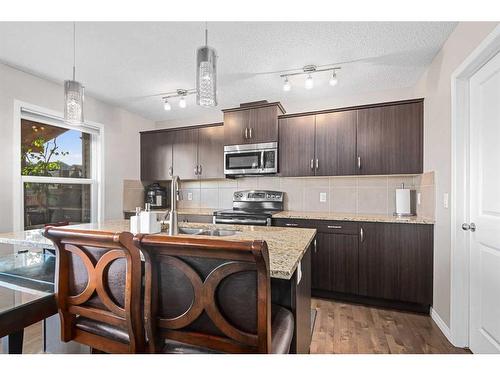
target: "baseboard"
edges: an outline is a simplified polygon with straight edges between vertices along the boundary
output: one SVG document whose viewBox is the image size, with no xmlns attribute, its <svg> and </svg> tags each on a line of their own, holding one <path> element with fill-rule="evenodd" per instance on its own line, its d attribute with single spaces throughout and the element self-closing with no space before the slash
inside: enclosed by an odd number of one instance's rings
<svg viewBox="0 0 500 375">
<path fill-rule="evenodd" d="M 433 320 L 444 335 L 451 344 L 454 345 L 453 343 L 450 329 L 432 306 L 430 309 L 430 315 L 432 319 Z"/>
</svg>

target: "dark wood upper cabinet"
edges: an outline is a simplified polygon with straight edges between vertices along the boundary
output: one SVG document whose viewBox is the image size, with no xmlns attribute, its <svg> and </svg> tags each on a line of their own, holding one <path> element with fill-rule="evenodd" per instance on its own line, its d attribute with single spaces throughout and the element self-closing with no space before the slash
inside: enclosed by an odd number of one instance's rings
<svg viewBox="0 0 500 375">
<path fill-rule="evenodd" d="M 360 227 L 363 231 L 359 246 L 359 294 L 365 296 L 428 305 L 432 305 L 433 253 L 433 225 L 387 223 L 360 223 Z"/>
<path fill-rule="evenodd" d="M 248 135 L 248 131 L 250 119 L 250 110 L 243 110 L 241 111 L 235 111 L 224 113 L 224 145 L 234 145 L 247 143 L 249 142 Z"/>
<path fill-rule="evenodd" d="M 181 179 L 197 179 L 197 170 L 198 160 L 197 156 L 198 144 L 198 129 L 181 129 L 173 132 L 173 175 L 177 175 Z"/>
<path fill-rule="evenodd" d="M 364 175 L 385 174 L 411 174 L 422 173 L 423 169 L 423 101 L 410 103 L 390 105 L 371 108 L 359 109 L 357 123 L 357 152 L 359 159 L 358 174 Z"/>
<path fill-rule="evenodd" d="M 356 111 L 343 111 L 316 115 L 315 157 L 315 174 L 322 176 L 331 176 L 354 175 L 357 173 L 356 162 Z"/>
<path fill-rule="evenodd" d="M 140 153 L 141 175 L 141 180 L 146 181 L 151 181 L 166 180 L 170 179 L 170 174 L 172 166 L 172 140 L 167 133 L 159 132 L 151 132 L 149 133 L 142 133 L 140 137 Z"/>
<path fill-rule="evenodd" d="M 278 159 L 279 165 L 279 172 L 281 176 L 307 176 L 314 175 L 314 159 L 315 115 L 308 116 L 284 118 L 279 120 L 279 155 Z"/>
<path fill-rule="evenodd" d="M 264 101 L 255 103 L 243 104 L 237 108 L 223 110 L 224 114 L 224 145 L 232 145 L 252 143 L 257 143 L 278 142 L 278 115 L 283 114 L 284 110 L 280 103 L 268 103 Z"/>
<path fill-rule="evenodd" d="M 203 127 L 199 129 L 198 140 L 198 156 L 199 174 L 200 178 L 224 178 L 224 157 L 223 153 L 224 137 L 224 126 L 212 126 L 210 127 Z"/>
</svg>

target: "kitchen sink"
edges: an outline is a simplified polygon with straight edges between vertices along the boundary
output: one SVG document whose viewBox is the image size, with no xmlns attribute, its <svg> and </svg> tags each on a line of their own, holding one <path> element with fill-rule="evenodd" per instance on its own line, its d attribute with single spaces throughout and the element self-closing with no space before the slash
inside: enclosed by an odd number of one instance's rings
<svg viewBox="0 0 500 375">
<path fill-rule="evenodd" d="M 240 231 L 233 230 L 215 229 L 194 228 L 190 228 L 182 227 L 180 228 L 179 229 L 179 234 L 197 235 L 212 236 L 216 236 L 220 237 L 227 236 L 231 236 L 236 234 Z"/>
</svg>

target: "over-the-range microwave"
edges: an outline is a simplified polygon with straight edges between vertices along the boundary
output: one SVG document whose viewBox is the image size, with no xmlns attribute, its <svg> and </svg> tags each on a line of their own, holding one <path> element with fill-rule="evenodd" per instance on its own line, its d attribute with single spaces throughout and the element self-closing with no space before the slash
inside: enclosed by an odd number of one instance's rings
<svg viewBox="0 0 500 375">
<path fill-rule="evenodd" d="M 263 143 L 238 145 L 224 146 L 224 173 L 228 176 L 249 175 L 270 174 L 277 173 L 278 169 L 278 142 L 271 142 L 269 143 Z"/>
</svg>

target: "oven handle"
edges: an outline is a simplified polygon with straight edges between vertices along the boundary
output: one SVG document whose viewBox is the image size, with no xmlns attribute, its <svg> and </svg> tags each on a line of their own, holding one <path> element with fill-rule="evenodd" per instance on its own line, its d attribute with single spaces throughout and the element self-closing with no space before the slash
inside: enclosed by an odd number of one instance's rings
<svg viewBox="0 0 500 375">
<path fill-rule="evenodd" d="M 242 219 L 231 219 L 215 218 L 214 222 L 217 224 L 237 224 L 258 225 L 265 225 L 267 224 L 267 220 L 258 220 L 250 219 L 252 220 Z"/>
</svg>

